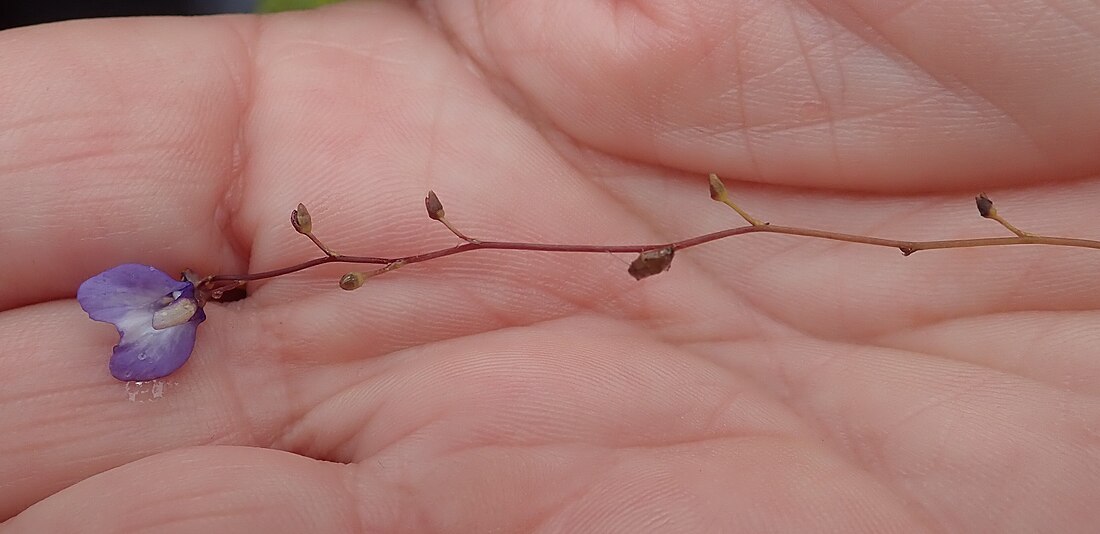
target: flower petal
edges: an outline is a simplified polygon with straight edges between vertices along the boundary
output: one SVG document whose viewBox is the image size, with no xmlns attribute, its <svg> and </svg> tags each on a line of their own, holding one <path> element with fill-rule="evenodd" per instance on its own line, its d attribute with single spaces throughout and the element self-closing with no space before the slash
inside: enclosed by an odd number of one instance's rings
<svg viewBox="0 0 1100 534">
<path fill-rule="evenodd" d="M 147 309 L 135 308 L 128 311 L 114 323 L 121 336 L 120 342 L 114 349 L 109 365 L 112 376 L 123 381 L 140 381 L 161 378 L 172 373 L 181 367 L 189 358 L 195 344 L 198 325 L 206 319 L 205 311 L 199 307 L 190 320 L 182 324 L 159 330 L 153 328 L 152 313 Z M 189 282 L 180 292 L 180 298 L 194 299 L 194 288 Z"/>
<path fill-rule="evenodd" d="M 78 302 L 93 320 L 112 323 L 120 334 L 120 341 L 114 348 L 109 367 L 111 374 L 119 380 L 130 381 L 150 380 L 164 377 L 179 369 L 188 359 L 194 347 L 198 325 L 206 319 L 204 311 L 199 306 L 188 321 L 178 324 L 161 322 L 162 329 L 154 329 L 154 315 L 171 302 L 193 301 L 195 289 L 190 282 L 174 280 L 166 274 L 152 267 L 134 264 L 124 264 L 105 271 L 84 282 L 78 290 Z"/>
<path fill-rule="evenodd" d="M 171 293 L 193 287 L 189 282 L 176 280 L 153 267 L 136 264 L 123 264 L 107 270 L 85 281 L 78 290 L 77 299 L 81 306 L 92 319 L 116 324 L 131 311 L 137 309 L 147 310 L 150 306 Z"/>
<path fill-rule="evenodd" d="M 195 344 L 198 324 L 206 317 L 201 308 L 189 322 L 161 330 L 153 329 L 149 313 L 135 310 L 117 324 L 121 337 L 119 344 L 115 347 L 109 363 L 110 372 L 116 379 L 124 381 L 140 381 L 161 378 L 170 374 L 178 369 L 188 360 Z"/>
</svg>

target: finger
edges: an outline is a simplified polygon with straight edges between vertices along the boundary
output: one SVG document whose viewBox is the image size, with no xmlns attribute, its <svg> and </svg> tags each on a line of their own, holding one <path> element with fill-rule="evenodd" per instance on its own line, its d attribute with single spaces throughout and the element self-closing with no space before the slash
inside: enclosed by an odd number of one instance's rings
<svg viewBox="0 0 1100 534">
<path fill-rule="evenodd" d="M 437 2 L 426 4 L 483 67 L 512 83 L 521 97 L 572 138 L 620 157 L 701 173 L 716 172 L 752 180 L 789 185 L 886 191 L 915 191 L 982 183 L 1028 183 L 1037 177 L 1065 179 L 1094 175 L 1100 163 L 1095 147 L 1100 134 L 1100 107 L 1091 96 L 1100 91 L 1100 77 L 1081 77 L 1100 56 L 1095 37 L 1100 11 L 1094 4 L 1071 12 L 1037 0 L 1016 5 L 949 0 L 904 7 L 876 1 L 835 2 L 691 3 L 632 2 L 613 9 L 573 3 L 567 8 L 533 9 L 527 3 Z M 546 39 L 546 35 L 570 35 L 568 39 Z"/>
<path fill-rule="evenodd" d="M 473 336 L 453 345 L 408 349 L 400 358 L 370 359 L 363 338 L 334 337 L 307 346 L 282 339 L 300 337 L 291 330 L 272 340 L 270 332 L 220 309 L 212 310 L 191 360 L 168 380 L 141 385 L 118 383 L 106 373 L 106 359 L 115 334 L 109 326 L 82 320 L 81 312 L 58 301 L 17 310 L 17 323 L 0 322 L 0 376 L 13 377 L 0 398 L 0 462 L 0 517 L 6 517 L 76 481 L 148 455 L 184 446 L 216 443 L 270 446 L 337 461 L 365 460 L 386 447 L 385 462 L 428 457 L 467 443 L 515 445 L 578 441 L 614 447 L 641 446 L 741 434 L 798 435 L 802 426 L 778 407 L 754 395 L 750 386 L 691 363 L 690 358 L 659 344 L 650 345 L 633 328 L 612 335 L 611 325 L 572 321 L 543 332 L 512 330 L 502 337 Z M 343 363 L 313 367 L 294 361 L 316 353 L 344 353 Z"/>
<path fill-rule="evenodd" d="M 435 462 L 372 463 L 355 466 L 325 463 L 275 451 L 229 447 L 191 448 L 150 457 L 85 480 L 39 503 L 1 526 L 4 534 L 48 532 L 275 532 L 372 532 L 425 531 L 452 532 L 523 531 L 647 531 L 655 525 L 674 525 L 692 533 L 720 526 L 727 532 L 855 531 L 914 532 L 920 528 L 899 503 L 874 484 L 823 454 L 776 440 L 758 439 L 671 447 L 661 450 L 598 451 L 573 446 L 562 449 L 469 448 Z"/>
<path fill-rule="evenodd" d="M 0 376 L 6 377 L 0 396 L 0 423 L 9 430 L 0 434 L 0 520 L 8 518 L 31 504 L 79 480 L 145 456 L 183 446 L 217 443 L 267 445 L 290 414 L 287 399 L 292 389 L 282 375 L 283 369 L 269 365 L 256 367 L 238 377 L 227 361 L 195 357 L 168 380 L 140 383 L 122 383 L 109 376 L 106 363 L 118 336 L 109 325 L 92 322 L 68 300 L 15 309 L 0 315 L 0 338 L 6 341 L 0 349 Z M 219 326 L 230 330 L 200 332 L 195 352 L 207 355 L 218 354 L 218 337 L 241 325 L 215 313 Z"/>
<path fill-rule="evenodd" d="M 357 532 L 367 525 L 359 521 L 359 506 L 383 506 L 379 503 L 358 503 L 352 493 L 348 466 L 307 459 L 293 454 L 254 448 L 224 447 L 197 447 L 153 456 L 92 477 L 42 501 L 2 525 L 0 532 L 7 534 L 50 532 L 110 533 L 117 532 L 302 532 Z"/>
<path fill-rule="evenodd" d="M 153 263 L 165 271 L 241 266 L 230 230 L 247 149 L 243 141 L 242 118 L 248 100 L 249 49 L 254 19 L 234 17 L 204 20 L 166 19 L 128 19 L 85 21 L 5 31 L 1 36 L 5 53 L 0 59 L 0 98 L 6 108 L 0 119 L 0 190 L 4 191 L 3 222 L 0 226 L 0 310 L 71 295 L 81 280 L 110 266 L 125 262 Z"/>
</svg>

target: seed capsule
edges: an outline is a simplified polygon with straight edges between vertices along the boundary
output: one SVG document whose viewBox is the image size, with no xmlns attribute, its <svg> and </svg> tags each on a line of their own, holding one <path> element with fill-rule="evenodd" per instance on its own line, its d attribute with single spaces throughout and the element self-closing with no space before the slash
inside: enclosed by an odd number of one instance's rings
<svg viewBox="0 0 1100 534">
<path fill-rule="evenodd" d="M 343 289 L 349 291 L 357 289 L 363 285 L 367 277 L 364 273 L 358 272 L 349 272 L 340 279 L 339 286 Z"/>
<path fill-rule="evenodd" d="M 659 249 L 649 250 L 641 253 L 629 266 L 628 271 L 637 281 L 663 272 L 669 269 L 674 255 L 674 250 L 671 246 Z"/>
</svg>

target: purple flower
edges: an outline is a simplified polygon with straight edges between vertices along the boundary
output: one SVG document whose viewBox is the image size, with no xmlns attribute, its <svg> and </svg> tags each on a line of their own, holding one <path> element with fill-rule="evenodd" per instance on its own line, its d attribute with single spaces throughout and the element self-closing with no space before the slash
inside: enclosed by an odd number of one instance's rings
<svg viewBox="0 0 1100 534">
<path fill-rule="evenodd" d="M 110 374 L 122 381 L 139 381 L 156 379 L 169 375 L 185 363 L 193 350 L 198 324 L 205 320 L 205 313 L 194 298 L 195 288 L 191 282 L 176 280 L 153 267 L 135 264 L 123 264 L 107 270 L 85 281 L 78 289 L 77 300 L 92 319 L 113 324 L 122 338 L 114 348 L 109 364 Z"/>
</svg>

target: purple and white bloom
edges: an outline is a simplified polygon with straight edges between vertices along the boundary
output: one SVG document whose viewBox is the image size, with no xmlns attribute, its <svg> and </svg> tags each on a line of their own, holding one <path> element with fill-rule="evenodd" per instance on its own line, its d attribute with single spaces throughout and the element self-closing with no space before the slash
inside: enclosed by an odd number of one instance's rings
<svg viewBox="0 0 1100 534">
<path fill-rule="evenodd" d="M 113 324 L 120 334 L 120 341 L 114 348 L 109 367 L 112 376 L 121 381 L 141 381 L 161 378 L 174 372 L 187 361 L 195 344 L 197 327 L 207 317 L 195 298 L 195 287 L 191 282 L 176 280 L 163 272 L 149 266 L 136 264 L 123 264 L 107 270 L 85 281 L 78 289 L 77 300 L 92 319 Z"/>
</svg>

